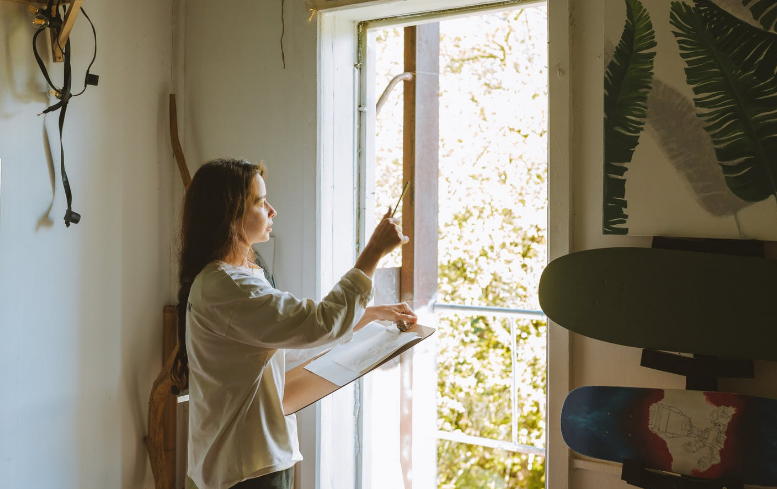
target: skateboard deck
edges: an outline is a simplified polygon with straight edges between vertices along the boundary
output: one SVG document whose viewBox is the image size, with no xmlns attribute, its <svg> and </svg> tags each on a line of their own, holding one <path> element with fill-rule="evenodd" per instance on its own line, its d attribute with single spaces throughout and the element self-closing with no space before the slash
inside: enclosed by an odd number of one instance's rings
<svg viewBox="0 0 777 489">
<path fill-rule="evenodd" d="M 562 436 L 570 449 L 585 456 L 620 463 L 629 460 L 640 462 L 647 468 L 706 479 L 721 479 L 762 486 L 777 486 L 777 400 L 727 393 L 674 390 L 589 386 L 573 390 L 566 398 L 561 415 Z"/>
<path fill-rule="evenodd" d="M 569 330 L 595 339 L 633 347 L 744 359 L 777 360 L 777 260 L 674 250 L 642 248 L 604 248 L 571 253 L 552 261 L 543 272 L 539 287 L 540 307 L 550 319 Z"/>
</svg>

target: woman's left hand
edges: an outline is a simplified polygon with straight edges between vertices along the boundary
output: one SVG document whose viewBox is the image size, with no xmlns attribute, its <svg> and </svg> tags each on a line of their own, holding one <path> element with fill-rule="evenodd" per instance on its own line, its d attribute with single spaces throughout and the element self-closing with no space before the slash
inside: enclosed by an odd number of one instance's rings
<svg viewBox="0 0 777 489">
<path fill-rule="evenodd" d="M 415 324 L 419 320 L 417 316 L 407 304 L 403 302 L 404 303 L 373 306 L 368 306 L 365 315 L 373 318 L 373 320 L 398 321 L 403 321 L 409 324 Z"/>
</svg>

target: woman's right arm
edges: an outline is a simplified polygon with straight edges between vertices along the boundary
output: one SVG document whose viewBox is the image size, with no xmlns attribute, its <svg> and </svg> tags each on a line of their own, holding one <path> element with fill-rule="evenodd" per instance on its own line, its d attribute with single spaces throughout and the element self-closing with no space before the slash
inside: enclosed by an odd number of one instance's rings
<svg viewBox="0 0 777 489">
<path fill-rule="evenodd" d="M 249 291 L 248 296 L 240 300 L 231 313 L 225 333 L 227 337 L 239 342 L 272 349 L 289 348 L 297 349 L 314 347 L 335 341 L 349 333 L 364 313 L 372 294 L 372 280 L 359 270 L 351 268 L 321 301 L 299 298 L 259 282 L 257 277 L 240 277 L 235 280 L 242 290 Z"/>
<path fill-rule="evenodd" d="M 235 308 L 230 318 L 226 335 L 237 341 L 269 348 L 308 348 L 332 342 L 348 334 L 363 316 L 372 294 L 372 277 L 381 258 L 409 239 L 402 235 L 397 219 L 390 218 L 388 212 L 375 231 L 357 260 L 354 268 L 347 272 L 322 301 L 301 300 L 288 293 L 269 287 L 249 287 L 253 284 L 240 284 L 242 289 L 252 291 Z M 246 281 L 251 282 L 251 278 L 247 276 Z"/>
</svg>

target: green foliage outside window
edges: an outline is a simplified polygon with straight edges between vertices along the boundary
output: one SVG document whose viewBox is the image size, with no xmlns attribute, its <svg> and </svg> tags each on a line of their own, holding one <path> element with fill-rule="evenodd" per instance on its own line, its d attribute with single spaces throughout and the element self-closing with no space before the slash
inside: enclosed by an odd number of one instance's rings
<svg viewBox="0 0 777 489">
<path fill-rule="evenodd" d="M 439 236 L 439 300 L 446 303 L 539 309 L 537 290 L 540 274 L 546 262 L 547 210 L 547 12 L 545 6 L 441 22 L 440 71 Z M 438 426 L 440 430 L 505 441 L 512 441 L 512 342 L 509 319 L 445 313 L 438 318 Z M 438 441 L 438 488 L 443 489 L 508 488 L 540 489 L 545 485 L 544 457 L 441 440 Z M 544 447 L 546 383 L 546 323 L 538 320 L 516 320 L 518 424 L 517 443 Z M 401 190 L 402 108 L 401 86 L 382 109 L 377 125 L 376 201 L 381 209 L 395 202 Z M 378 65 L 376 84 L 380 93 L 392 77 L 402 72 L 402 29 L 388 29 L 377 34 L 376 51 Z"/>
</svg>

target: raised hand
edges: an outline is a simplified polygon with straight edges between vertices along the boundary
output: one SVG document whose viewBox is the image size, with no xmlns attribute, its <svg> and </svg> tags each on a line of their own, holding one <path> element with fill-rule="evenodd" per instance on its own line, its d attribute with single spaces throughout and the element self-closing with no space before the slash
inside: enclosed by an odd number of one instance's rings
<svg viewBox="0 0 777 489">
<path fill-rule="evenodd" d="M 399 224 L 399 219 L 391 217 L 391 210 L 390 208 L 374 231 L 372 236 L 360 255 L 356 262 L 355 267 L 361 270 L 371 278 L 374 274 L 378 263 L 384 256 L 392 251 L 399 246 L 408 242 L 409 238 L 402 234 L 402 230 Z"/>
<path fill-rule="evenodd" d="M 381 253 L 381 257 L 389 253 L 399 246 L 408 242 L 409 238 L 403 234 L 399 219 L 391 217 L 391 210 L 390 208 L 381 221 L 375 229 L 372 236 L 367 244 L 367 248 L 372 247 Z"/>
</svg>

